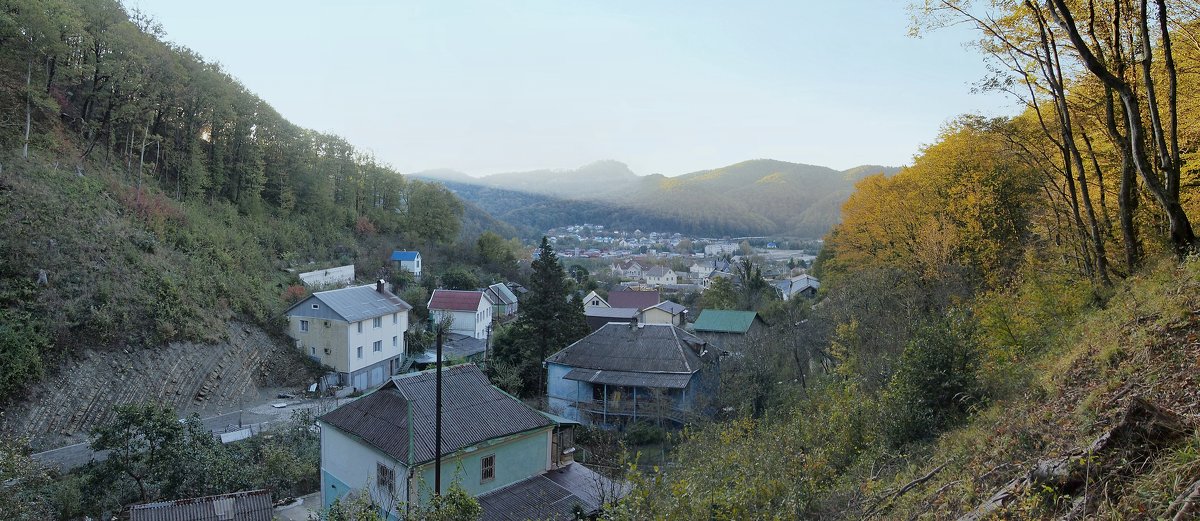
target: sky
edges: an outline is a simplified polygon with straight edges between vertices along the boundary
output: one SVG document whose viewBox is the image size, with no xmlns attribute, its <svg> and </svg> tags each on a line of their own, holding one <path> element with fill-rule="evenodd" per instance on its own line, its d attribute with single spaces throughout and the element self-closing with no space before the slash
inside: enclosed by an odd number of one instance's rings
<svg viewBox="0 0 1200 521">
<path fill-rule="evenodd" d="M 168 41 L 188 47 L 217 63 L 295 124 L 340 136 L 404 173 L 445 167 L 474 175 L 548 168 L 575 168 L 604 158 L 622 161 L 638 174 L 678 175 L 762 157 L 845 169 L 862 164 L 905 165 L 958 113 L 1013 114 L 1017 106 L 997 93 L 972 94 L 972 85 L 987 75 L 981 55 L 963 45 L 975 36 L 964 27 L 909 37 L 910 16 L 904 0 L 702 1 L 612 0 L 416 1 L 212 0 L 127 0 L 127 7 L 146 11 L 162 24 Z"/>
</svg>

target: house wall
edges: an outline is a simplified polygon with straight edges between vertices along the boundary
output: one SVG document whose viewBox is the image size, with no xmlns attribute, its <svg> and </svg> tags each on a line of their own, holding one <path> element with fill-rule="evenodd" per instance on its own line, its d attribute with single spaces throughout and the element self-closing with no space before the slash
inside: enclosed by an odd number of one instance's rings
<svg viewBox="0 0 1200 521">
<path fill-rule="evenodd" d="M 336 500 L 352 490 L 368 489 L 377 504 L 390 506 L 407 501 L 407 491 L 406 484 L 408 472 L 406 467 L 389 456 L 325 423 L 318 421 L 321 432 L 321 482 L 322 504 L 326 509 Z M 394 468 L 396 498 L 388 498 L 386 493 L 379 492 L 376 482 L 377 463 L 383 463 Z"/>
<path fill-rule="evenodd" d="M 317 318 L 297 316 L 290 316 L 289 321 L 289 336 L 297 341 L 298 348 L 305 354 L 315 359 L 322 364 L 330 366 L 340 373 L 348 373 L 350 368 L 347 357 L 347 334 L 348 324 L 344 321 L 336 319 Z M 307 320 L 309 324 L 307 332 L 301 330 L 301 320 Z M 328 349 L 329 353 L 324 352 Z"/>
<path fill-rule="evenodd" d="M 543 473 L 550 469 L 551 457 L 551 440 L 552 426 L 542 430 L 515 435 L 506 439 L 486 441 L 477 445 L 469 452 L 465 449 L 442 459 L 442 493 L 446 492 L 453 481 L 459 477 L 461 486 L 473 495 L 477 496 L 524 479 Z M 420 477 L 419 494 L 420 501 L 427 501 L 431 494 L 434 482 L 434 464 L 428 463 L 417 467 L 415 474 Z M 495 478 L 481 483 L 482 458 L 495 454 Z"/>
<path fill-rule="evenodd" d="M 668 312 L 658 308 L 648 308 L 642 312 L 639 318 L 639 322 L 645 324 L 672 324 L 679 325 L 678 315 L 673 315 Z"/>
<path fill-rule="evenodd" d="M 430 310 L 431 317 L 435 322 L 441 320 L 444 315 L 449 314 L 453 321 L 450 331 L 479 339 L 483 339 L 487 337 L 486 327 L 491 322 L 493 309 L 486 298 L 480 300 L 479 308 L 475 312 L 465 311 Z"/>
<path fill-rule="evenodd" d="M 576 421 L 582 421 L 581 415 L 575 407 L 576 400 L 582 402 L 592 400 L 592 384 L 562 378 L 573 368 L 561 364 L 547 363 L 547 379 L 548 405 L 551 412 Z"/>
<path fill-rule="evenodd" d="M 381 327 L 375 328 L 373 324 L 373 318 L 368 318 L 362 321 L 362 333 L 358 332 L 357 322 L 347 325 L 345 342 L 347 349 L 345 353 L 347 360 L 346 372 L 354 373 L 362 369 L 397 356 L 402 356 L 404 352 L 404 339 L 403 334 L 408 328 L 408 312 L 382 315 Z M 378 352 L 373 352 L 372 345 L 377 340 L 382 341 L 382 350 Z M 363 346 L 363 355 L 360 359 L 357 355 L 357 346 Z M 397 345 L 393 348 L 392 341 L 393 336 L 397 338 Z"/>
</svg>

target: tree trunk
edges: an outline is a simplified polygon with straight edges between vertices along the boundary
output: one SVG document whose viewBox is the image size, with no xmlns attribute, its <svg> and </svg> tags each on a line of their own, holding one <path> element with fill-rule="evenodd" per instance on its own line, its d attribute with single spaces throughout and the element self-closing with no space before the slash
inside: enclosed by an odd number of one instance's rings
<svg viewBox="0 0 1200 521">
<path fill-rule="evenodd" d="M 29 146 L 31 133 L 32 93 L 31 89 L 32 71 L 32 58 L 27 59 L 26 98 L 26 115 L 23 150 L 22 157 L 27 160 L 29 153 Z"/>
</svg>

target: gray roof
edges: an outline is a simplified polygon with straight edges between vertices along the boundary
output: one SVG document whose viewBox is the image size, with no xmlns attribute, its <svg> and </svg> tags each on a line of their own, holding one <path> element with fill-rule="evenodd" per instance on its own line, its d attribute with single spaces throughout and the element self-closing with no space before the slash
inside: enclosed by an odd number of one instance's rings
<svg viewBox="0 0 1200 521">
<path fill-rule="evenodd" d="M 445 333 L 443 347 L 443 360 L 464 359 L 482 353 L 486 350 L 486 340 L 458 333 Z M 410 357 L 416 364 L 429 364 L 436 363 L 436 347 L 426 348 L 423 353 Z"/>
<path fill-rule="evenodd" d="M 637 316 L 639 312 L 639 308 L 613 308 L 601 306 L 585 306 L 585 316 L 590 317 L 617 318 L 629 320 Z"/>
<path fill-rule="evenodd" d="M 488 291 L 500 299 L 498 303 L 507 304 L 514 304 L 518 302 L 516 295 L 504 284 L 500 283 L 496 283 L 487 287 Z"/>
<path fill-rule="evenodd" d="M 668 300 L 661 302 L 657 305 L 651 307 L 660 309 L 673 315 L 677 315 L 686 311 L 686 307 L 680 304 Z"/>
<path fill-rule="evenodd" d="M 599 511 L 605 498 L 602 494 L 607 493 L 610 500 L 615 499 L 627 492 L 627 486 L 613 482 L 578 463 L 573 463 L 560 469 L 556 469 L 512 484 L 479 496 L 478 500 L 483 511 L 480 521 L 524 521 L 530 519 L 554 521 L 575 519 L 572 511 L 576 505 L 580 506 L 585 514 L 590 515 Z"/>
<path fill-rule="evenodd" d="M 256 490 L 195 498 L 134 505 L 130 507 L 130 521 L 224 521 L 232 519 L 240 521 L 271 521 L 273 517 L 273 502 L 269 490 Z"/>
<path fill-rule="evenodd" d="M 394 377 L 375 391 L 322 416 L 319 420 L 359 439 L 402 463 L 410 460 L 409 446 L 412 446 L 411 462 L 415 465 L 433 460 L 435 455 L 435 374 L 433 370 Z M 553 425 L 552 421 L 515 398 L 492 386 L 486 377 L 473 363 L 443 369 L 442 454 L 449 454 L 484 441 Z M 411 413 L 412 429 L 407 419 Z"/>
<path fill-rule="evenodd" d="M 370 284 L 334 290 L 318 292 L 295 304 L 286 311 L 284 315 L 327 319 L 332 318 L 340 319 L 350 323 L 399 312 L 406 312 L 413 307 L 386 289 L 381 292 L 376 290 L 376 285 Z M 324 304 L 313 310 L 312 304 Z"/>
<path fill-rule="evenodd" d="M 563 377 L 564 379 L 599 384 L 627 387 L 647 387 L 685 389 L 693 375 L 689 373 L 649 373 L 575 368 L 567 372 Z"/>
<path fill-rule="evenodd" d="M 621 323 L 608 323 L 596 331 L 547 358 L 547 362 L 560 364 L 576 368 L 647 373 L 667 373 L 690 374 L 700 370 L 702 362 L 697 352 L 706 350 L 706 341 L 684 330 L 670 324 L 647 324 L 635 326 Z"/>
</svg>

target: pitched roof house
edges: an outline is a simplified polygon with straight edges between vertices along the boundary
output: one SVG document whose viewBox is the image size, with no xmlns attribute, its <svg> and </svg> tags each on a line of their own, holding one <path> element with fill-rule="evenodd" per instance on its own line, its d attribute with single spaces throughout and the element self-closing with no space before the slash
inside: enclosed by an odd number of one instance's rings
<svg viewBox="0 0 1200 521">
<path fill-rule="evenodd" d="M 771 282 L 779 292 L 784 300 L 788 300 L 794 296 L 799 295 L 808 298 L 815 298 L 816 294 L 820 287 L 820 281 L 808 274 L 805 274 L 794 277 Z"/>
<path fill-rule="evenodd" d="M 487 287 L 484 291 L 488 296 L 493 305 L 493 316 L 498 318 L 511 316 L 517 313 L 518 309 L 518 298 L 504 283 L 496 283 Z"/>
<path fill-rule="evenodd" d="M 470 291 L 438 289 L 433 292 L 427 305 L 430 312 L 430 317 L 435 323 L 447 317 L 452 320 L 450 331 L 474 337 L 480 339 L 486 339 L 493 315 L 493 306 L 482 291 Z"/>
<path fill-rule="evenodd" d="M 405 270 L 411 272 L 415 277 L 420 278 L 422 273 L 422 263 L 420 253 L 416 251 L 397 250 L 392 253 L 389 260 L 393 262 L 397 270 Z"/>
<path fill-rule="evenodd" d="M 471 495 L 487 495 L 482 519 L 504 519 L 510 504 L 536 502 L 538 498 L 510 496 L 530 488 L 539 489 L 548 472 L 563 471 L 595 483 L 608 481 L 563 455 L 570 454 L 558 422 L 491 385 L 481 371 L 474 364 L 463 364 L 442 370 L 442 493 L 456 477 Z M 434 480 L 436 401 L 436 375 L 433 370 L 395 377 L 375 391 L 317 418 L 321 431 L 321 488 L 324 507 L 353 490 L 367 490 L 376 505 L 393 517 L 404 518 L 401 505 L 419 504 L 429 500 Z M 593 513 L 601 506 L 585 499 L 590 493 L 569 482 L 557 483 L 562 501 L 592 508 L 584 513 Z M 555 515 L 550 519 L 573 519 L 569 516 Z"/>
<path fill-rule="evenodd" d="M 404 332 L 408 329 L 410 305 L 390 291 L 382 280 L 375 284 L 318 292 L 298 302 L 284 312 L 289 321 L 288 335 L 296 342 L 296 346 L 311 358 L 334 369 L 341 385 L 364 389 L 381 384 L 387 376 L 398 373 L 405 356 Z"/>
<path fill-rule="evenodd" d="M 745 311 L 706 309 L 701 312 L 692 326 L 692 330 L 699 336 L 703 337 L 716 347 L 727 350 L 738 351 L 741 343 L 756 335 L 762 334 L 766 326 L 765 322 L 753 311 Z"/>
<path fill-rule="evenodd" d="M 680 304 L 668 300 L 659 303 L 655 305 L 641 310 L 638 316 L 639 323 L 646 324 L 669 324 L 683 327 L 686 323 L 686 315 L 688 311 L 686 307 Z"/>
<path fill-rule="evenodd" d="M 717 357 L 704 340 L 675 326 L 663 324 L 607 323 L 599 329 L 546 359 L 549 404 L 552 411 L 559 412 L 567 418 L 594 424 L 615 424 L 628 421 L 663 419 L 685 424 L 695 414 L 704 412 L 703 403 L 716 392 Z"/>
<path fill-rule="evenodd" d="M 654 285 L 661 285 L 678 284 L 678 279 L 677 274 L 668 267 L 656 266 L 644 272 L 644 277 L 647 284 Z"/>
<path fill-rule="evenodd" d="M 588 293 L 582 300 L 585 306 L 602 307 L 611 307 L 607 301 L 607 300 L 599 296 L 597 292 L 593 290 Z"/>
<path fill-rule="evenodd" d="M 591 331 L 595 331 L 610 322 L 616 322 L 629 323 L 638 320 L 641 310 L 634 308 L 614 308 L 602 306 L 595 306 L 585 305 L 584 309 L 585 319 Z"/>
</svg>

